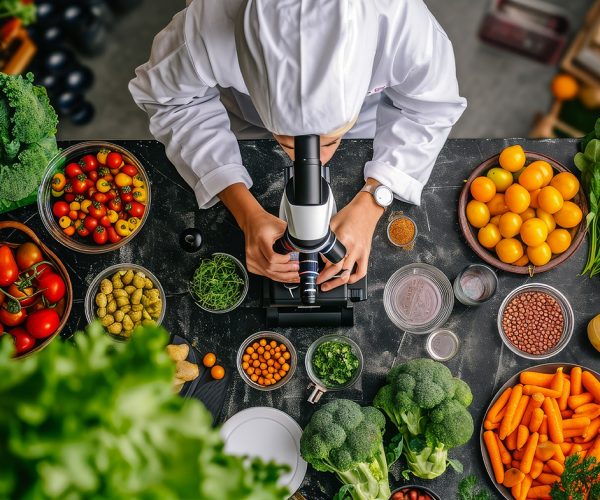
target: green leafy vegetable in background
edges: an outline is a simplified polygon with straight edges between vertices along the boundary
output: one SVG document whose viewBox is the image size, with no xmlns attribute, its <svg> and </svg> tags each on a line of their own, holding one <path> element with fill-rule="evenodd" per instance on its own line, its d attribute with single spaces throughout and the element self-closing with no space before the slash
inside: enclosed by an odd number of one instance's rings
<svg viewBox="0 0 600 500">
<path fill-rule="evenodd" d="M 195 301 L 203 307 L 212 310 L 225 310 L 230 308 L 235 305 L 242 295 L 245 284 L 244 278 L 240 275 L 235 261 L 226 255 L 214 255 L 213 257 L 203 259 L 195 272 L 189 285 L 190 291 Z"/>
<path fill-rule="evenodd" d="M 454 377 L 446 366 L 430 359 L 414 359 L 396 366 L 388 373 L 387 382 L 376 394 L 373 405 L 383 411 L 397 428 L 401 436 L 394 439 L 387 455 L 394 458 L 401 454 L 407 463 L 408 469 L 402 473 L 407 479 L 410 473 L 424 479 L 433 479 L 444 473 L 448 465 L 462 473 L 462 466 L 460 462 L 448 458 L 448 450 L 466 444 L 473 434 L 474 428 L 473 420 L 467 409 L 473 398 L 470 388 L 464 381 Z"/>
<path fill-rule="evenodd" d="M 0 445 L 2 465 L 0 469 L 0 498 L 36 498 L 160 499 L 201 498 L 205 500 L 273 500 L 287 498 L 287 490 L 276 484 L 282 467 L 254 460 L 246 465 L 243 459 L 225 454 L 219 432 L 211 427 L 212 417 L 199 401 L 180 398 L 172 392 L 174 365 L 165 352 L 168 336 L 164 330 L 153 327 L 139 328 L 127 344 L 117 344 L 106 335 L 97 322 L 86 331 L 75 334 L 74 342 L 53 341 L 45 350 L 18 362 L 12 359 L 13 344 L 8 334 L 0 341 Z"/>
<path fill-rule="evenodd" d="M 474 475 L 469 475 L 462 479 L 459 484 L 457 494 L 457 500 L 493 500 L 492 494 L 484 487 L 479 486 L 477 477 Z"/>
<path fill-rule="evenodd" d="M 20 19 L 24 25 L 28 25 L 35 21 L 36 17 L 36 8 L 34 2 L 31 0 L 0 0 L 0 18 L 10 18 L 14 17 Z"/>
<path fill-rule="evenodd" d="M 353 352 L 351 345 L 345 342 L 335 341 L 327 341 L 320 344 L 315 351 L 312 361 L 313 368 L 317 376 L 329 387 L 342 386 L 349 382 L 355 374 L 359 367 L 359 360 Z"/>
<path fill-rule="evenodd" d="M 0 73 L 0 209 L 31 195 L 38 188 L 45 170 L 50 160 L 58 151 L 55 137 L 58 120 L 55 112 L 50 104 L 45 88 L 33 85 L 33 75 L 29 72 L 26 77 Z"/>
<path fill-rule="evenodd" d="M 565 468 L 560 481 L 553 484 L 551 492 L 551 496 L 553 500 L 595 500 L 600 499 L 600 463 L 597 463 L 595 457 L 589 457 L 580 462 L 577 453 L 566 458 L 565 463 Z"/>
<path fill-rule="evenodd" d="M 589 206 L 589 212 L 586 219 L 589 237 L 589 249 L 587 262 L 582 274 L 588 273 L 591 278 L 600 272 L 600 220 L 599 215 L 600 193 L 600 118 L 595 124 L 595 129 L 582 140 L 581 147 L 582 151 L 577 153 L 574 158 L 574 162 L 576 166 L 581 172 L 582 183 L 588 198 Z"/>
<path fill-rule="evenodd" d="M 391 494 L 388 481 L 388 468 L 382 441 L 382 437 L 385 427 L 385 416 L 374 407 L 363 407 L 350 400 L 338 399 L 324 405 L 314 413 L 309 423 L 305 428 L 300 441 L 302 457 L 318 471 L 334 473 L 343 484 L 336 498 L 340 499 L 349 496 L 355 500 L 388 500 Z"/>
</svg>

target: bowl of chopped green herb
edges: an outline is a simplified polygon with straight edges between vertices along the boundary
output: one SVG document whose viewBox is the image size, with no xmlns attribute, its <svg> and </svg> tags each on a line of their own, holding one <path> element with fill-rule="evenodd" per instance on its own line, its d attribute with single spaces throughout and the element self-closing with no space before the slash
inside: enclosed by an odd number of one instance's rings
<svg viewBox="0 0 600 500">
<path fill-rule="evenodd" d="M 315 404 L 324 392 L 340 390 L 350 387 L 356 383 L 362 371 L 363 365 L 363 357 L 359 346 L 351 339 L 342 335 L 332 334 L 323 336 L 313 342 L 306 353 L 305 364 L 308 375 L 312 382 L 314 387 L 313 391 L 308 401 Z"/>
<path fill-rule="evenodd" d="M 230 312 L 239 306 L 245 298 L 248 291 L 249 283 L 248 275 L 244 266 L 237 258 L 225 253 L 216 252 L 210 256 L 202 259 L 189 283 L 189 291 L 195 303 L 202 309 L 208 312 L 220 314 Z"/>
</svg>

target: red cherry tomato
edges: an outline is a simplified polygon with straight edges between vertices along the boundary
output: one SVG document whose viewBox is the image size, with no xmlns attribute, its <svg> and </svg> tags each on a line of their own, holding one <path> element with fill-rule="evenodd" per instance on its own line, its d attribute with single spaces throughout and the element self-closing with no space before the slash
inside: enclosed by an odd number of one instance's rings
<svg viewBox="0 0 600 500">
<path fill-rule="evenodd" d="M 104 216 L 105 216 L 107 212 L 106 208 L 103 204 L 96 201 L 94 201 L 90 206 L 88 209 L 89 215 L 90 215 L 94 218 L 99 219 Z"/>
<path fill-rule="evenodd" d="M 19 246 L 16 252 L 16 261 L 18 266 L 20 270 L 24 270 L 29 268 L 35 264 L 43 260 L 43 256 L 41 251 L 39 247 L 35 244 L 31 242 L 25 242 Z"/>
<path fill-rule="evenodd" d="M 8 333 L 13 336 L 17 355 L 27 352 L 32 349 L 35 345 L 35 339 L 30 335 L 22 328 L 15 328 Z"/>
<path fill-rule="evenodd" d="M 99 220 L 100 225 L 106 228 L 110 227 L 112 224 L 109 219 L 106 215 L 102 217 Z"/>
<path fill-rule="evenodd" d="M 76 197 L 75 194 L 72 193 L 68 193 L 64 195 L 64 198 L 65 202 L 72 203 L 70 202 L 74 201 Z"/>
<path fill-rule="evenodd" d="M 79 219 L 75 225 L 76 231 L 78 235 L 84 238 L 90 235 L 90 230 L 87 229 L 85 225 L 84 221 L 85 220 Z M 94 220 L 96 219 L 91 219 Z"/>
<path fill-rule="evenodd" d="M 110 200 L 117 198 L 119 195 L 119 194 L 116 189 L 112 188 L 106 193 L 106 195 L 109 201 Z"/>
<path fill-rule="evenodd" d="M 38 298 L 33 295 L 35 291 L 32 287 L 28 287 L 21 290 L 14 284 L 11 284 L 7 292 L 14 297 L 21 300 L 18 301 L 22 307 L 26 307 L 32 304 Z"/>
<path fill-rule="evenodd" d="M 74 221 L 78 219 L 78 211 L 72 210 L 70 210 L 68 215 L 70 219 Z"/>
<path fill-rule="evenodd" d="M 108 199 L 107 195 L 105 193 L 97 192 L 93 194 L 93 200 L 98 202 L 101 203 L 105 203 Z"/>
<path fill-rule="evenodd" d="M 120 154 L 116 152 L 111 152 L 107 155 L 106 162 L 106 166 L 111 169 L 116 169 L 120 167 L 123 162 L 123 158 L 122 158 L 121 154 Z"/>
<path fill-rule="evenodd" d="M 0 248 L 0 286 L 8 286 L 15 282 L 18 278 L 19 270 L 12 251 L 11 248 L 6 245 L 2 245 Z"/>
<path fill-rule="evenodd" d="M 85 188 L 84 193 L 92 187 L 96 186 L 95 185 L 95 182 L 90 178 L 88 177 L 85 182 L 86 183 L 86 187 Z"/>
<path fill-rule="evenodd" d="M 95 184 L 95 183 L 98 179 L 98 171 L 96 170 L 92 170 L 87 173 L 89 179 Z"/>
<path fill-rule="evenodd" d="M 6 308 L 6 303 L 0 307 L 0 322 L 4 324 L 5 326 L 10 327 L 16 326 L 22 323 L 26 319 L 27 315 L 26 309 L 22 308 L 18 313 L 10 313 Z"/>
<path fill-rule="evenodd" d="M 83 173 L 83 171 L 80 165 L 76 163 L 69 163 L 65 169 L 65 173 L 67 177 L 72 178 L 74 178 Z"/>
<path fill-rule="evenodd" d="M 88 215 L 84 220 L 84 224 L 87 230 L 91 232 L 95 230 L 98 225 L 98 220 Z"/>
<path fill-rule="evenodd" d="M 39 290 L 42 290 L 42 295 L 47 299 L 50 304 L 56 303 L 64 297 L 66 289 L 65 284 L 61 277 L 57 274 L 52 272 L 47 272 L 40 276 L 37 280 Z"/>
<path fill-rule="evenodd" d="M 82 220 L 86 218 L 87 214 L 85 212 L 81 211 L 80 211 L 78 215 L 78 219 Z"/>
<path fill-rule="evenodd" d="M 122 209 L 122 202 L 120 197 L 116 197 L 116 198 L 109 200 L 107 204 L 108 209 L 112 210 L 116 212 L 120 212 Z"/>
<path fill-rule="evenodd" d="M 37 339 L 46 338 L 54 333 L 60 323 L 60 318 L 57 312 L 53 309 L 42 309 L 31 314 L 26 321 L 26 330 L 31 336 Z"/>
<path fill-rule="evenodd" d="M 36 267 L 36 271 L 38 275 L 39 276 L 40 276 L 47 271 L 52 272 L 54 272 L 52 267 L 50 265 L 43 263 L 45 264 L 41 264 Z"/>
<path fill-rule="evenodd" d="M 79 163 L 81 166 L 84 172 L 90 172 L 96 170 L 98 166 L 97 158 L 94 156 L 90 154 L 88 154 L 81 158 L 80 162 Z"/>
<path fill-rule="evenodd" d="M 116 230 L 112 226 L 107 228 L 108 240 L 112 243 L 118 243 L 122 238 L 121 236 L 117 234 Z"/>
<path fill-rule="evenodd" d="M 121 169 L 120 171 L 126 174 L 131 177 L 133 177 L 138 173 L 138 169 L 135 166 L 131 165 L 124 165 Z"/>
<path fill-rule="evenodd" d="M 96 244 L 100 245 L 104 245 L 106 243 L 107 239 L 107 232 L 104 226 L 97 226 L 93 233 L 93 238 Z"/>
<path fill-rule="evenodd" d="M 87 177 L 83 174 L 81 174 L 76 177 L 71 179 L 72 189 L 73 187 L 73 193 L 78 194 L 82 194 L 92 186 L 88 186 Z"/>
<path fill-rule="evenodd" d="M 141 218 L 143 215 L 145 210 L 145 206 L 144 205 L 140 203 L 135 201 L 132 201 L 126 205 L 125 209 L 132 217 L 136 217 Z"/>
<path fill-rule="evenodd" d="M 63 216 L 68 214 L 69 210 L 69 204 L 64 201 L 58 201 L 54 203 L 53 208 L 53 213 L 55 217 L 59 218 Z"/>
<path fill-rule="evenodd" d="M 74 193 L 73 189 L 73 185 L 71 181 L 70 181 L 65 184 L 64 192 L 67 194 L 72 194 Z M 74 196 L 73 197 L 74 199 Z"/>
</svg>

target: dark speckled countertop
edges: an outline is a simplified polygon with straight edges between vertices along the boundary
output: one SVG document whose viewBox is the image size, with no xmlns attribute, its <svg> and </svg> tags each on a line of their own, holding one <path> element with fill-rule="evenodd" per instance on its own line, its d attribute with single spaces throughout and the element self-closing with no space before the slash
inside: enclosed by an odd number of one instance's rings
<svg viewBox="0 0 600 500">
<path fill-rule="evenodd" d="M 473 140 L 449 140 L 441 152 L 431 179 L 424 191 L 420 208 L 396 202 L 392 209 L 403 210 L 417 222 L 419 234 L 414 251 L 402 251 L 388 244 L 383 219 L 375 232 L 369 270 L 369 301 L 355 305 L 355 327 L 348 329 L 315 328 L 277 329 L 292 340 L 299 353 L 299 368 L 294 377 L 283 389 L 264 393 L 252 389 L 241 380 L 235 368 L 235 355 L 240 344 L 248 335 L 265 328 L 264 313 L 259 306 L 260 280 L 252 278 L 249 295 L 241 307 L 227 315 L 212 315 L 196 308 L 186 291 L 186 283 L 198 262 L 198 256 L 185 253 L 178 247 L 178 234 L 187 227 L 197 227 L 203 232 L 205 242 L 201 253 L 223 250 L 243 259 L 243 235 L 232 217 L 222 205 L 199 211 L 192 191 L 165 157 L 163 147 L 155 141 L 123 142 L 146 166 L 152 182 L 152 204 L 150 218 L 140 234 L 129 244 L 115 252 L 98 256 L 90 256 L 71 252 L 53 240 L 45 231 L 35 206 L 22 208 L 6 215 L 31 226 L 62 259 L 71 274 L 76 300 L 64 337 L 84 326 L 83 299 L 88 284 L 101 269 L 120 262 L 140 263 L 158 276 L 167 294 L 167 312 L 164 324 L 169 331 L 185 336 L 203 351 L 214 350 L 223 358 L 232 375 L 221 420 L 251 406 L 273 406 L 286 412 L 304 426 L 314 409 L 306 402 L 308 381 L 303 365 L 305 352 L 314 339 L 326 333 L 344 333 L 359 343 L 365 356 L 365 368 L 360 382 L 352 389 L 335 394 L 366 404 L 371 401 L 391 366 L 396 362 L 425 355 L 425 337 L 399 331 L 386 317 L 382 301 L 385 282 L 394 271 L 411 262 L 425 262 L 437 266 L 452 280 L 463 267 L 478 260 L 461 236 L 456 215 L 458 196 L 464 181 L 474 167 L 516 140 L 477 139 Z M 571 302 L 575 313 L 575 332 L 567 348 L 549 361 L 578 363 L 599 370 L 600 358 L 586 339 L 586 323 L 600 311 L 599 295 L 600 281 L 579 276 L 588 250 L 585 243 L 570 260 L 555 270 L 531 278 L 500 273 L 498 291 L 490 301 L 477 308 L 469 308 L 457 303 L 446 327 L 454 331 L 460 339 L 459 354 L 447 363 L 453 373 L 469 382 L 475 396 L 471 411 L 479 429 L 485 409 L 494 393 L 513 373 L 536 363 L 519 358 L 504 346 L 497 332 L 496 317 L 501 300 L 516 286 L 532 281 L 552 284 L 564 292 Z M 273 141 L 241 142 L 242 156 L 255 182 L 253 192 L 263 206 L 275 214 L 283 188 L 282 168 L 289 160 Z M 343 142 L 331 163 L 332 188 L 339 206 L 345 205 L 362 185 L 362 165 L 372 156 L 372 142 L 367 140 L 349 140 Z M 525 149 L 547 154 L 572 169 L 577 143 L 572 140 L 532 140 L 517 140 Z M 310 467 L 300 492 L 309 500 L 330 499 L 340 486 L 333 475 L 315 472 Z M 463 462 L 465 471 L 487 479 L 481 456 L 478 435 L 469 444 L 450 453 Z M 460 476 L 449 469 L 443 476 L 426 484 L 446 500 L 454 498 Z M 389 476 L 393 487 L 403 483 L 397 465 Z M 328 401 L 333 395 L 324 395 L 322 402 Z M 491 480 L 483 479 L 492 490 Z"/>
</svg>

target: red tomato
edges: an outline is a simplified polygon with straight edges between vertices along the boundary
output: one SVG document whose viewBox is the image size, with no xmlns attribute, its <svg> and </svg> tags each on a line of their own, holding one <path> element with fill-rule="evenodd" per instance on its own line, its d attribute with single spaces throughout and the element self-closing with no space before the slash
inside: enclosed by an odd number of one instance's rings
<svg viewBox="0 0 600 500">
<path fill-rule="evenodd" d="M 116 230 L 112 226 L 107 228 L 108 239 L 111 243 L 115 243 L 119 242 L 122 238 L 121 236 L 117 234 Z"/>
<path fill-rule="evenodd" d="M 106 195 L 109 201 L 110 200 L 117 198 L 119 195 L 119 194 L 116 189 L 112 188 L 106 194 Z"/>
<path fill-rule="evenodd" d="M 54 309 L 42 309 L 31 314 L 26 321 L 26 330 L 31 336 L 37 339 L 46 338 L 54 333 L 60 323 L 60 318 Z"/>
<path fill-rule="evenodd" d="M 93 201 L 96 201 L 100 203 L 105 203 L 108 199 L 107 195 L 105 193 L 97 192 L 93 194 Z"/>
<path fill-rule="evenodd" d="M 123 158 L 122 158 L 121 154 L 120 154 L 116 152 L 110 152 L 107 156 L 106 160 L 106 164 L 108 168 L 112 169 L 116 169 L 120 167 L 123 162 Z"/>
<path fill-rule="evenodd" d="M 101 217 L 105 216 L 107 212 L 106 208 L 103 204 L 96 201 L 94 201 L 90 206 L 88 209 L 89 215 L 96 219 L 100 219 Z"/>
<path fill-rule="evenodd" d="M 104 227 L 107 228 L 111 226 L 112 224 L 109 219 L 108 216 L 105 215 L 99 219 L 99 224 Z"/>
<path fill-rule="evenodd" d="M 95 230 L 95 229 L 98 225 L 98 220 L 89 215 L 84 219 L 84 224 L 85 226 L 90 232 Z"/>
<path fill-rule="evenodd" d="M 81 211 L 80 211 L 78 215 L 78 219 L 82 220 L 86 218 L 87 214 L 85 212 Z"/>
<path fill-rule="evenodd" d="M 93 195 L 97 192 L 98 192 L 96 188 L 94 187 L 92 187 L 88 189 L 86 193 L 87 194 L 87 198 L 91 200 L 93 199 Z"/>
<path fill-rule="evenodd" d="M 64 190 L 65 193 L 69 194 L 73 194 L 73 185 L 71 181 L 70 181 L 66 183 Z M 66 199 L 66 196 L 65 197 Z M 74 199 L 74 196 L 73 197 Z"/>
<path fill-rule="evenodd" d="M 47 271 L 52 272 L 54 272 L 52 267 L 49 265 L 45 263 L 37 266 L 36 269 L 37 275 L 40 276 Z"/>
<path fill-rule="evenodd" d="M 131 165 L 124 165 L 121 169 L 120 171 L 126 174 L 131 177 L 133 177 L 138 173 L 138 169 L 135 166 Z"/>
<path fill-rule="evenodd" d="M 27 315 L 26 309 L 22 308 L 18 313 L 10 313 L 6 308 L 6 303 L 0 309 L 0 322 L 4 324 L 5 326 L 10 327 L 16 326 L 22 323 L 26 319 Z"/>
<path fill-rule="evenodd" d="M 88 154 L 81 158 L 81 159 L 79 163 L 85 173 L 93 171 L 97 169 L 98 163 L 96 157 L 92 155 Z"/>
<path fill-rule="evenodd" d="M 0 246 L 0 286 L 8 286 L 15 282 L 18 278 L 19 270 L 12 251 L 7 245 Z"/>
<path fill-rule="evenodd" d="M 84 193 L 92 187 L 96 186 L 95 185 L 95 183 L 92 179 L 88 177 L 85 182 L 86 186 L 84 192 Z"/>
<path fill-rule="evenodd" d="M 109 200 L 107 205 L 108 209 L 112 210 L 116 212 L 120 212 L 122 209 L 122 202 L 120 197 L 116 197 L 116 198 Z"/>
<path fill-rule="evenodd" d="M 68 193 L 64 195 L 64 200 L 69 203 L 75 200 L 76 197 L 75 194 L 71 193 Z"/>
<path fill-rule="evenodd" d="M 58 201 L 54 203 L 53 208 L 53 213 L 55 217 L 59 218 L 63 216 L 68 214 L 69 210 L 69 204 L 64 201 Z"/>
<path fill-rule="evenodd" d="M 52 304 L 56 303 L 64 297 L 66 289 L 65 284 L 61 277 L 57 273 L 47 272 L 37 279 L 39 290 L 43 290 L 42 295 Z"/>
<path fill-rule="evenodd" d="M 3 304 L 6 296 L 2 291 L 0 288 L 0 307 Z"/>
<path fill-rule="evenodd" d="M 104 226 L 97 226 L 93 233 L 93 238 L 96 244 L 100 245 L 104 245 L 106 243 L 107 239 L 107 232 Z"/>
<path fill-rule="evenodd" d="M 14 284 L 11 284 L 8 290 L 8 293 L 17 299 L 20 299 L 19 302 L 22 307 L 26 307 L 32 304 L 38 298 L 32 295 L 36 292 L 32 287 L 28 287 L 21 290 Z"/>
<path fill-rule="evenodd" d="M 98 171 L 96 170 L 92 170 L 87 173 L 89 179 L 95 183 L 98 179 Z"/>
<path fill-rule="evenodd" d="M 132 201 L 126 205 L 125 209 L 131 216 L 141 218 L 143 215 L 145 210 L 145 206 L 144 205 L 140 203 L 135 201 Z"/>
<path fill-rule="evenodd" d="M 80 165 L 76 163 L 69 163 L 65 169 L 65 173 L 67 177 L 72 178 L 76 177 L 81 174 L 83 173 L 83 171 Z"/>
<path fill-rule="evenodd" d="M 22 328 L 15 328 L 8 333 L 13 336 L 17 355 L 18 354 L 22 354 L 32 349 L 35 345 L 35 339 L 31 336 Z"/>
<path fill-rule="evenodd" d="M 72 187 L 73 189 L 73 193 L 77 194 L 81 194 L 91 187 L 88 187 L 87 178 L 84 174 L 81 174 L 71 180 Z"/>
<path fill-rule="evenodd" d="M 74 221 L 78 219 L 78 211 L 72 210 L 70 210 L 68 215 L 70 219 Z"/>
<path fill-rule="evenodd" d="M 24 270 L 29 268 L 35 264 L 43 260 L 43 256 L 41 251 L 38 246 L 31 242 L 26 242 L 19 246 L 16 252 L 16 261 L 19 269 Z"/>
<path fill-rule="evenodd" d="M 80 219 L 75 225 L 77 234 L 80 236 L 85 238 L 85 237 L 89 236 L 90 232 L 91 231 L 87 229 L 85 225 L 84 220 Z M 91 219 L 94 220 L 96 219 Z"/>
<path fill-rule="evenodd" d="M 4 333 L 4 327 L 2 323 L 0 323 L 0 339 Z"/>
</svg>

